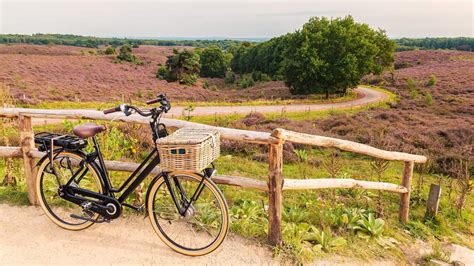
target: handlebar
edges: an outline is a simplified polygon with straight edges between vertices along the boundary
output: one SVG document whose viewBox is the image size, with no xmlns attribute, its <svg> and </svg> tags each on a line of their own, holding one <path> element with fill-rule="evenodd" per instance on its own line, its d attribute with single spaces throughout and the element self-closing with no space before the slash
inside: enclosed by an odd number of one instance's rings
<svg viewBox="0 0 474 266">
<path fill-rule="evenodd" d="M 146 102 L 148 105 L 156 103 L 160 103 L 160 109 L 166 113 L 171 109 L 171 107 L 170 102 L 165 94 L 160 94 L 156 99 L 152 100 L 150 100 Z"/>
<path fill-rule="evenodd" d="M 121 106 L 118 106 L 116 107 L 104 110 L 103 112 L 104 114 L 108 114 L 116 112 L 121 111 Z"/>
<path fill-rule="evenodd" d="M 109 114 L 122 111 L 127 116 L 131 115 L 132 114 L 132 110 L 135 111 L 142 116 L 150 116 L 157 111 L 161 113 L 162 112 L 163 112 L 167 113 L 171 108 L 171 107 L 170 103 L 165 94 L 160 94 L 157 99 L 152 100 L 145 102 L 148 104 L 160 103 L 160 109 L 142 110 L 134 106 L 122 104 L 119 106 L 113 108 L 107 109 L 102 112 L 105 114 Z"/>
</svg>

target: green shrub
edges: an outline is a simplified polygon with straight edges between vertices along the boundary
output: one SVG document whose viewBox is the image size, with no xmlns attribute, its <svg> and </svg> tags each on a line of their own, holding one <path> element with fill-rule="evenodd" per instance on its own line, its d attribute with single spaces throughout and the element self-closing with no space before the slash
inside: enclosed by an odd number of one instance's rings
<svg viewBox="0 0 474 266">
<path fill-rule="evenodd" d="M 115 54 L 116 50 L 115 47 L 111 46 L 110 46 L 106 48 L 105 53 L 107 55 L 111 55 Z"/>
<path fill-rule="evenodd" d="M 198 76 L 197 74 L 182 74 L 180 80 L 179 78 L 179 83 L 183 84 L 190 85 L 194 84 L 197 80 Z"/>
<path fill-rule="evenodd" d="M 429 81 L 427 82 L 427 86 L 430 87 L 436 85 L 437 81 L 437 79 L 435 75 L 431 75 Z"/>
<path fill-rule="evenodd" d="M 240 87 L 243 88 L 247 88 L 251 87 L 255 85 L 255 81 L 253 79 L 251 75 L 247 74 L 245 74 L 242 78 L 239 84 Z"/>
<path fill-rule="evenodd" d="M 408 78 L 406 82 L 407 82 L 407 86 L 409 90 L 417 89 L 417 85 L 418 87 L 417 81 L 411 78 Z"/>
<path fill-rule="evenodd" d="M 428 106 L 431 106 L 433 101 L 433 98 L 430 92 L 425 92 L 425 101 Z"/>
<path fill-rule="evenodd" d="M 120 47 L 119 55 L 117 57 L 118 60 L 123 61 L 132 62 L 134 62 L 138 59 L 132 54 L 132 47 L 129 45 L 122 45 L 124 46 Z"/>
<path fill-rule="evenodd" d="M 414 99 L 418 97 L 418 84 L 416 80 L 409 78 L 407 80 L 407 86 L 410 92 L 410 95 L 412 99 Z"/>
<path fill-rule="evenodd" d="M 271 79 L 269 75 L 260 71 L 253 71 L 251 74 L 254 81 L 270 81 Z"/>
<path fill-rule="evenodd" d="M 236 76 L 234 72 L 230 71 L 226 71 L 224 80 L 225 82 L 225 83 L 229 84 L 233 84 L 236 80 Z"/>
<path fill-rule="evenodd" d="M 159 79 L 164 80 L 168 79 L 168 78 L 170 74 L 170 73 L 167 67 L 166 67 L 162 65 L 160 65 L 157 72 L 156 77 Z"/>
<path fill-rule="evenodd" d="M 270 81 L 272 80 L 270 76 L 268 74 L 264 73 L 262 73 L 260 80 L 261 81 Z"/>
<path fill-rule="evenodd" d="M 207 80 L 205 82 L 204 80 L 203 87 L 204 89 L 208 89 L 209 88 L 209 84 Z"/>
</svg>

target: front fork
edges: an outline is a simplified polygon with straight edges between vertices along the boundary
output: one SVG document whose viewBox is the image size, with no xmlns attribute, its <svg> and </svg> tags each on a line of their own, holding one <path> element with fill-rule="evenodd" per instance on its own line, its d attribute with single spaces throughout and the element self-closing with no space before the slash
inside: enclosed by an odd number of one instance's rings
<svg viewBox="0 0 474 266">
<path fill-rule="evenodd" d="M 174 187 L 170 178 L 167 173 L 163 173 L 163 177 L 165 181 L 167 187 L 170 193 L 174 203 L 180 215 L 184 217 L 189 209 L 192 208 L 192 204 L 198 199 L 204 188 L 204 178 L 210 178 L 214 172 L 214 168 L 209 168 L 204 170 L 204 174 L 199 176 L 202 177 L 200 182 L 198 186 L 189 200 L 184 190 L 182 187 L 180 182 L 176 176 L 171 177 L 175 185 Z M 179 201 L 177 194 L 180 198 Z"/>
</svg>

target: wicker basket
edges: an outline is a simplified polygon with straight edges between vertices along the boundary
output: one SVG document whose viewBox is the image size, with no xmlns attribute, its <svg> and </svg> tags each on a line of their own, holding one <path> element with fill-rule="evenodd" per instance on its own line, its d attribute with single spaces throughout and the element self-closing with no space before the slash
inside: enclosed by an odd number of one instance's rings
<svg viewBox="0 0 474 266">
<path fill-rule="evenodd" d="M 169 136 L 157 140 L 157 146 L 160 158 L 160 166 L 161 170 L 166 172 L 179 171 L 200 172 L 211 164 L 220 154 L 220 133 L 216 130 L 210 129 L 188 128 L 181 128 Z"/>
</svg>

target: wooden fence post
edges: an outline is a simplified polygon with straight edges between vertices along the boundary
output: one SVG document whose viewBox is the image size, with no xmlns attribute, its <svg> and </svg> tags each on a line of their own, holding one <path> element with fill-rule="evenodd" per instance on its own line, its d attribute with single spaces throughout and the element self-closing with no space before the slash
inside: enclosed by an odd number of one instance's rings
<svg viewBox="0 0 474 266">
<path fill-rule="evenodd" d="M 29 200 L 32 205 L 37 205 L 37 201 L 35 183 L 36 174 L 35 167 L 35 159 L 29 155 L 30 150 L 34 149 L 34 135 L 32 126 L 31 117 L 20 115 L 18 118 L 19 127 L 20 135 L 20 141 L 21 151 L 24 163 L 24 169 L 26 180 L 27 191 Z"/>
<path fill-rule="evenodd" d="M 409 212 L 410 200 L 412 181 L 413 171 L 414 167 L 414 163 L 415 162 L 411 161 L 409 162 L 405 162 L 405 164 L 403 173 L 402 186 L 406 187 L 407 188 L 407 192 L 406 193 L 402 193 L 400 197 L 400 201 L 399 220 L 403 223 L 408 222 L 409 218 Z"/>
<path fill-rule="evenodd" d="M 283 178 L 282 172 L 283 164 L 283 144 L 281 143 L 279 144 L 273 144 L 269 145 L 269 179 L 268 183 L 269 193 L 269 208 L 268 213 L 269 217 L 268 240 L 270 245 L 274 246 L 281 245 L 282 241 L 281 225 L 282 219 L 282 212 L 283 196 L 282 198 Z"/>
<path fill-rule="evenodd" d="M 427 208 L 426 212 L 425 217 L 430 217 L 428 218 L 435 217 L 438 213 L 439 205 L 441 198 L 441 186 L 437 184 L 431 184 L 429 192 L 429 194 L 427 202 Z"/>
</svg>

